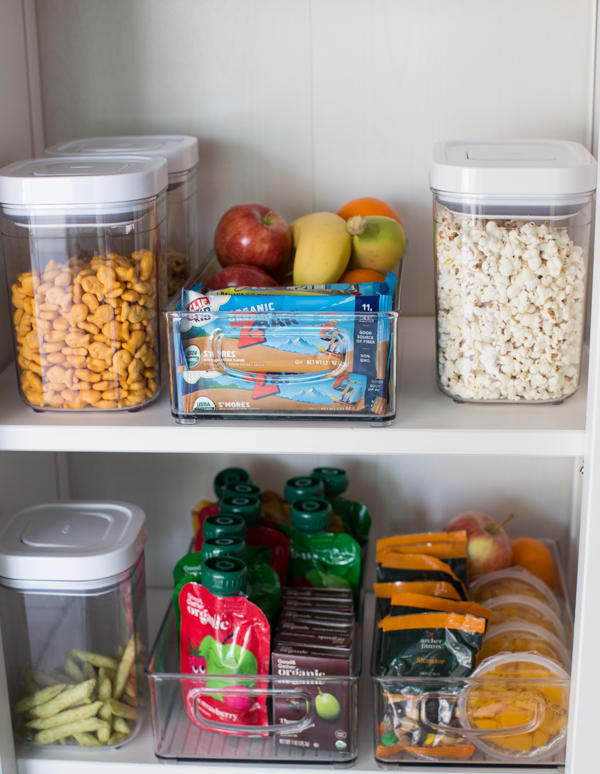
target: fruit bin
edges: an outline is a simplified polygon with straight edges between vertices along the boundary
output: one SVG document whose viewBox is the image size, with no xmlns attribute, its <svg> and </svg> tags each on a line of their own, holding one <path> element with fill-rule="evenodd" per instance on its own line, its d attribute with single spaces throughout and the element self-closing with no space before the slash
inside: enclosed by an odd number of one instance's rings
<svg viewBox="0 0 600 774">
<path fill-rule="evenodd" d="M 567 672 L 553 662 L 551 670 L 546 670 L 537 654 L 501 654 L 489 660 L 491 673 L 495 668 L 501 672 L 503 662 L 515 662 L 515 656 L 525 664 L 521 677 L 463 677 L 459 678 L 423 677 L 386 677 L 381 675 L 378 656 L 380 651 L 379 618 L 376 612 L 371 672 L 374 685 L 375 759 L 380 768 L 397 768 L 435 763 L 460 763 L 463 767 L 487 765 L 494 766 L 506 763 L 521 767 L 542 764 L 564 767 L 570 680 Z M 480 707 L 485 708 L 501 701 L 529 702 L 523 717 L 510 724 L 513 733 L 493 733 L 471 722 L 473 711 Z M 570 646 L 572 641 L 573 619 L 557 544 L 553 541 L 545 540 L 552 553 L 556 570 L 555 591 L 559 599 L 562 619 Z M 558 719 L 554 735 L 550 734 L 546 746 L 542 747 L 543 737 L 534 735 L 551 712 Z M 534 672 L 542 669 L 543 678 L 526 677 L 529 663 Z M 410 742 L 404 746 L 400 737 L 408 731 Z M 393 743 L 392 732 L 400 742 Z M 523 751 L 532 742 L 528 752 Z"/>
<path fill-rule="evenodd" d="M 397 330 L 399 311 L 373 312 L 359 310 L 359 296 L 353 312 L 245 312 L 235 314 L 223 311 L 207 313 L 177 311 L 184 291 L 180 291 L 164 309 L 167 324 L 172 414 L 179 424 L 193 424 L 204 419 L 292 419 L 367 422 L 375 427 L 389 425 L 396 417 Z M 212 276 L 220 267 L 212 253 L 192 279 L 185 285 L 186 289 Z M 208 336 L 202 327 L 209 322 L 213 329 Z M 347 333 L 354 329 L 354 338 Z"/>
<path fill-rule="evenodd" d="M 163 763 L 210 762 L 255 763 L 259 762 L 316 764 L 343 767 L 352 765 L 358 754 L 358 687 L 361 668 L 362 625 L 365 593 L 361 592 L 355 635 L 357 645 L 353 672 L 349 676 L 319 677 L 318 681 L 306 676 L 291 678 L 281 676 L 207 675 L 201 679 L 197 674 L 180 674 L 174 606 L 170 604 L 150 654 L 145 671 L 149 680 L 155 755 Z M 219 692 L 239 695 L 239 684 L 245 679 L 261 685 L 253 690 L 253 696 L 266 696 L 269 710 L 269 726 L 239 727 L 236 735 L 230 733 L 233 726 L 224 726 L 228 733 L 221 733 L 219 727 L 212 731 L 199 728 L 190 721 L 184 705 L 183 694 L 194 690 L 194 707 L 202 695 L 216 692 L 210 685 L 210 679 L 219 679 Z M 319 717 L 317 703 L 308 686 L 316 686 L 321 694 L 335 694 L 340 701 L 344 728 L 335 731 L 335 745 L 326 745 L 319 742 L 319 726 L 331 728 L 331 721 Z M 273 703 L 282 700 L 299 707 L 299 717 L 295 723 L 275 724 L 273 716 Z M 309 738 L 295 735 L 307 729 L 314 730 Z"/>
</svg>

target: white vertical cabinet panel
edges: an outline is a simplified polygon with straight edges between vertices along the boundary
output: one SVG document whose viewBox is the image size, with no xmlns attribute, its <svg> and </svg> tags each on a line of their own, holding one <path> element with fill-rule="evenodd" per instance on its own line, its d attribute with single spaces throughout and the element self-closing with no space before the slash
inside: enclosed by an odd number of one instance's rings
<svg viewBox="0 0 600 774">
<path fill-rule="evenodd" d="M 408 315 L 434 312 L 431 204 L 428 180 L 431 145 L 438 140 L 477 138 L 563 138 L 591 144 L 594 59 L 595 0 L 493 0 L 483 3 L 472 0 L 319 0 L 312 3 L 315 197 L 316 209 L 337 208 L 350 198 L 363 195 L 380 196 L 395 205 L 402 215 L 409 242 L 405 267 L 403 309 Z"/>
<path fill-rule="evenodd" d="M 309 0 L 218 0 L 102 0 L 43 0 L 37 3 L 40 53 L 47 143 L 93 135 L 157 133 L 183 133 L 197 136 L 200 141 L 200 246 L 205 252 L 212 244 L 214 229 L 222 212 L 237 202 L 257 200 L 270 205 L 288 219 L 312 210 L 312 171 Z"/>
<path fill-rule="evenodd" d="M 30 107 L 30 88 L 37 74 L 28 72 L 28 54 L 26 42 L 24 6 L 23 0 L 2 0 L 0 12 L 0 103 L 3 107 L 0 111 L 0 167 L 23 158 L 27 158 L 33 155 L 33 134 Z M 4 369 L 12 357 L 12 344 L 4 262 L 0 245 L 0 370 Z"/>
<path fill-rule="evenodd" d="M 351 482 L 347 495 L 364 501 L 373 516 L 371 554 L 376 538 L 399 531 L 411 532 L 444 528 L 451 517 L 465 510 L 483 510 L 499 520 L 511 513 L 516 514 L 508 529 L 510 535 L 543 535 L 559 540 L 564 558 L 577 558 L 572 546 L 579 539 L 571 530 L 574 489 L 580 483 L 573 475 L 573 459 L 567 458 L 468 456 L 413 456 L 354 458 L 340 456 L 298 455 L 265 456 L 168 454 L 68 454 L 71 497 L 126 500 L 137 504 L 146 512 L 148 523 L 147 568 L 149 586 L 169 586 L 173 565 L 185 553 L 192 533 L 190 511 L 200 499 L 214 499 L 212 481 L 218 470 L 232 465 L 245 467 L 259 486 L 281 492 L 287 478 L 309 472 L 317 465 L 339 465 L 348 470 Z M 373 555 L 368 566 L 372 577 L 374 568 Z"/>
</svg>

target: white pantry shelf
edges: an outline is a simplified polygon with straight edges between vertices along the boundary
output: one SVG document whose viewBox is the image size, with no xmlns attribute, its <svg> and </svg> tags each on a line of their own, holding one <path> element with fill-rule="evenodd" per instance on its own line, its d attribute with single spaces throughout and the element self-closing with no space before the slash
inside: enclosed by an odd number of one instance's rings
<svg viewBox="0 0 600 774">
<path fill-rule="evenodd" d="M 167 389 L 155 403 L 138 412 L 37 413 L 25 406 L 18 396 L 13 365 L 0 376 L 0 450 L 27 451 L 168 452 L 255 453 L 309 453 L 363 455 L 386 454 L 434 454 L 579 456 L 584 454 L 587 372 L 584 368 L 578 393 L 560 405 L 480 405 L 456 404 L 436 387 L 434 317 L 403 317 L 400 321 L 398 338 L 399 356 L 397 419 L 389 428 L 376 428 L 352 423 L 264 421 L 260 422 L 207 420 L 196 426 L 178 426 L 171 416 Z"/>
<path fill-rule="evenodd" d="M 17 746 L 17 758 L 18 774 L 81 774 L 83 769 L 88 774 L 105 774 L 107 762 L 111 764 L 110 774 L 157 774 L 166 770 L 154 755 L 150 717 L 148 715 L 140 734 L 123 748 L 113 751 L 102 751 L 92 748 L 84 751 L 55 746 L 38 750 L 26 745 Z M 359 756 L 351 771 L 356 774 L 371 773 L 380 771 L 374 759 L 373 736 L 373 694 L 370 672 L 372 635 L 375 607 L 373 594 L 367 594 L 366 598 L 363 636 L 363 665 L 359 693 Z M 310 765 L 303 766 L 299 763 L 285 764 L 212 764 L 204 763 L 182 765 L 183 772 L 210 774 L 239 774 L 239 770 L 261 771 L 265 774 L 291 774 L 295 772 L 332 772 L 334 767 Z M 150 639 L 155 637 L 169 602 L 171 591 L 164 589 L 153 589 L 148 591 L 148 604 Z M 401 771 L 406 774 L 439 774 L 440 766 L 414 765 L 403 765 Z M 504 767 L 500 765 L 493 767 L 493 774 L 532 774 L 532 768 Z M 471 765 L 462 769 L 451 767 L 456 774 L 490 774 L 490 767 Z M 554 766 L 535 767 L 535 774 L 557 774 L 558 768 Z"/>
</svg>

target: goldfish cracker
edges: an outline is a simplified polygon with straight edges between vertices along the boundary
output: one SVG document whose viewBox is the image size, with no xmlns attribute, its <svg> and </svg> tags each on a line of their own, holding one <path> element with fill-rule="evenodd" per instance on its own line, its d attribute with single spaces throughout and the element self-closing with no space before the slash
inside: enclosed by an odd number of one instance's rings
<svg viewBox="0 0 600 774">
<path fill-rule="evenodd" d="M 566 738 L 569 691 L 569 677 L 566 671 L 556 663 L 535 653 L 519 653 L 494 656 L 483 661 L 472 675 L 472 681 L 461 697 L 459 714 L 464 727 L 471 729 L 490 731 L 489 735 L 475 735 L 471 737 L 474 743 L 488 758 L 503 761 L 539 761 L 550 757 L 565 745 Z"/>
<path fill-rule="evenodd" d="M 520 595 L 504 595 L 486 600 L 486 607 L 491 611 L 490 626 L 494 626 L 506 623 L 517 622 L 529 623 L 542 627 L 558 638 L 563 644 L 568 643 L 564 625 L 552 609 L 545 605 L 540 605 L 538 601 L 531 597 Z"/>
<path fill-rule="evenodd" d="M 570 657 L 568 651 L 558 638 L 542 627 L 527 623 L 519 622 L 511 622 L 490 627 L 485 637 L 480 651 L 478 655 L 478 664 L 487 658 L 502 652 L 516 653 L 521 652 L 534 652 L 561 665 L 565 670 L 570 670 Z"/>
<path fill-rule="evenodd" d="M 557 598 L 544 582 L 525 569 L 518 567 L 512 567 L 507 569 L 485 574 L 476 580 L 469 588 L 469 598 L 483 605 L 490 599 L 503 595 L 523 595 L 536 599 L 550 607 L 557 615 L 561 616 L 561 610 Z"/>
</svg>

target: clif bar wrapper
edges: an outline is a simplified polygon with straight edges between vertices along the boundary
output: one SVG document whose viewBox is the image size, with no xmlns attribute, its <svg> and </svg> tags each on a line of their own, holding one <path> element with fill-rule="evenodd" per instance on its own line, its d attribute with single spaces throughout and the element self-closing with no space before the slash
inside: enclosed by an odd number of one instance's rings
<svg viewBox="0 0 600 774">
<path fill-rule="evenodd" d="M 354 615 L 350 612 L 330 609 L 324 610 L 315 607 L 311 609 L 297 609 L 289 610 L 285 607 L 281 613 L 281 618 L 290 618 L 306 620 L 315 620 L 327 623 L 340 623 L 353 624 L 354 620 Z"/>
<path fill-rule="evenodd" d="M 284 605 L 286 609 L 301 609 L 338 610 L 342 611 L 353 612 L 354 608 L 353 601 L 348 599 L 334 600 L 326 598 L 310 599 L 302 599 L 286 597 L 284 601 Z"/>
<path fill-rule="evenodd" d="M 296 611 L 289 613 L 283 610 L 280 615 L 278 625 L 280 627 L 290 628 L 290 626 L 297 626 L 306 625 L 313 628 L 318 628 L 331 630 L 344 629 L 352 631 L 354 627 L 354 618 L 348 619 L 349 618 L 331 617 L 327 618 L 315 615 L 311 617 L 300 615 Z"/>
<path fill-rule="evenodd" d="M 344 624 L 337 625 L 324 622 L 314 621 L 303 619 L 296 620 L 292 619 L 280 618 L 277 627 L 277 632 L 289 631 L 301 634 L 319 633 L 347 637 L 353 637 L 354 625 Z"/>
</svg>

